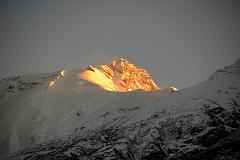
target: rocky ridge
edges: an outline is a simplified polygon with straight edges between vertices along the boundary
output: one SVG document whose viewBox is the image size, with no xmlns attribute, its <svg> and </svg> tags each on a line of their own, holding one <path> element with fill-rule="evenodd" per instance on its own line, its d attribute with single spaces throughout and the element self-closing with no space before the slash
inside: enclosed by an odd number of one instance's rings
<svg viewBox="0 0 240 160">
<path fill-rule="evenodd" d="M 98 67 L 89 66 L 86 69 L 81 75 L 86 80 L 97 84 L 101 87 L 107 90 L 124 92 L 136 90 L 141 89 L 139 90 L 152 91 L 161 89 L 155 84 L 155 83 L 146 70 L 124 59 L 117 59 L 119 60 L 115 60 L 110 64 L 106 65 L 102 65 Z M 95 82 L 99 80 L 98 78 L 91 78 L 91 76 L 86 77 L 86 74 L 91 75 L 97 75 L 96 77 L 102 76 L 102 77 L 106 79 L 105 81 L 109 82 L 106 87 L 103 83 Z"/>
</svg>

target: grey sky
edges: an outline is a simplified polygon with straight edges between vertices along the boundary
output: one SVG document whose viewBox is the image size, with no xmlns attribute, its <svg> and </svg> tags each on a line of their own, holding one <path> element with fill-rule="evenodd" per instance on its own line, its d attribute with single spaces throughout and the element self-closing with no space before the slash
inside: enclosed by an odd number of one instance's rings
<svg viewBox="0 0 240 160">
<path fill-rule="evenodd" d="M 158 0 L 154 1 L 108 0 L 110 1 L 98 0 L 94 1 L 90 0 L 83 1 L 59 0 L 20 0 L 5 0 L 1 0 L 0 5 L 0 77 L 16 74 L 22 74 L 40 72 L 50 72 L 65 68 L 69 69 L 76 68 L 81 68 L 91 64 L 91 65 L 107 63 L 116 58 L 125 58 L 134 63 L 147 69 L 156 82 L 162 87 L 173 85 L 182 88 L 196 84 L 206 79 L 215 70 L 232 63 L 240 56 L 240 4 L 238 0 L 190 0 L 174 1 L 168 0 L 164 1 Z"/>
</svg>

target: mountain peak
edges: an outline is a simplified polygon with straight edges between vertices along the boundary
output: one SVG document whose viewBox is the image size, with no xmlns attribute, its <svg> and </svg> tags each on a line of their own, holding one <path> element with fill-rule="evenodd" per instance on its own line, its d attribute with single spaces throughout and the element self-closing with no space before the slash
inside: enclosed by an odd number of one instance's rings
<svg viewBox="0 0 240 160">
<path fill-rule="evenodd" d="M 113 60 L 112 63 L 108 64 L 101 65 L 97 67 L 89 66 L 81 73 L 81 77 L 85 80 L 89 81 L 100 86 L 101 88 L 112 91 L 116 91 L 123 92 L 141 89 L 142 90 L 149 91 L 158 90 L 160 89 L 155 83 L 145 69 L 142 68 L 136 65 L 129 62 L 128 60 L 121 58 L 122 59 Z"/>
<path fill-rule="evenodd" d="M 113 62 L 116 61 L 128 63 L 128 60 L 124 59 L 125 58 L 121 58 L 119 59 L 113 60 Z"/>
</svg>

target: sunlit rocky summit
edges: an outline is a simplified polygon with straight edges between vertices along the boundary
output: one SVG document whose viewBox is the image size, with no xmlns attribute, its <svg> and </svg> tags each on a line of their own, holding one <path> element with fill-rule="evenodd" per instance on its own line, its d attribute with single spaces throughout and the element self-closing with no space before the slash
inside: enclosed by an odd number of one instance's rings
<svg viewBox="0 0 240 160">
<path fill-rule="evenodd" d="M 156 85 L 146 71 L 126 60 L 114 60 L 111 64 L 97 67 L 90 66 L 85 69 L 79 69 L 66 71 L 62 70 L 54 73 L 15 76 L 6 78 L 0 81 L 0 159 L 22 160 L 27 159 L 50 160 L 54 159 L 59 160 L 77 159 L 84 160 L 209 160 L 240 160 L 240 58 L 233 64 L 215 72 L 206 80 L 191 87 L 179 90 L 175 93 L 173 87 L 161 88 Z"/>
<path fill-rule="evenodd" d="M 82 78 L 98 85 L 104 89 L 111 91 L 115 91 L 124 92 L 136 90 L 141 89 L 141 90 L 150 91 L 158 90 L 160 89 L 155 83 L 146 70 L 136 65 L 131 63 L 124 59 L 118 59 L 120 60 L 115 60 L 110 64 L 106 65 L 102 65 L 98 67 L 88 66 L 85 71 L 81 73 Z"/>
</svg>

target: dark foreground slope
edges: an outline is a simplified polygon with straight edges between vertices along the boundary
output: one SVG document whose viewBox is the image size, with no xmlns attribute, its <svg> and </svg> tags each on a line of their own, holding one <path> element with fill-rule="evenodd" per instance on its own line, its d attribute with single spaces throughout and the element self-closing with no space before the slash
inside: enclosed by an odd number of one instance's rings
<svg viewBox="0 0 240 160">
<path fill-rule="evenodd" d="M 109 160 L 120 159 L 128 160 L 161 159 L 169 159 L 173 160 L 182 159 L 213 159 L 217 160 L 226 159 L 240 159 L 240 66 L 240 59 L 232 65 L 219 70 L 210 76 L 208 80 L 190 88 L 184 89 L 174 93 L 169 96 L 160 98 L 150 103 L 144 105 L 128 106 L 121 106 L 115 107 L 115 109 L 100 115 L 93 120 L 82 123 L 76 128 L 72 134 L 37 145 L 31 146 L 2 159 L 82 159 L 86 160 L 95 159 L 105 159 Z"/>
</svg>

